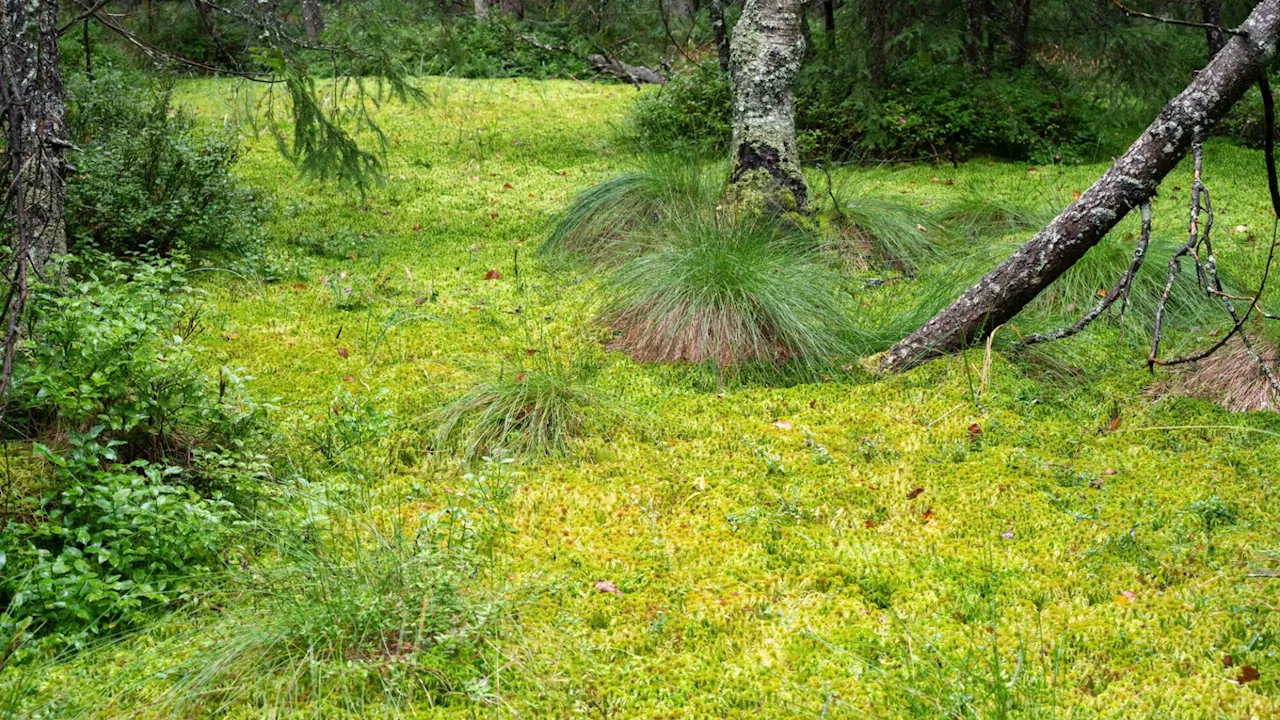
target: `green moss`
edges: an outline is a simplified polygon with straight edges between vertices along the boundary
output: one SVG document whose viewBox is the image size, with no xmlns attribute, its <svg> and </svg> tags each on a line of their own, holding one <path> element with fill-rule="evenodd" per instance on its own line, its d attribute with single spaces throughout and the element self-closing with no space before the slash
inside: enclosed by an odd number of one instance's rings
<svg viewBox="0 0 1280 720">
<path fill-rule="evenodd" d="M 1202 402 L 1151 396 L 1140 349 L 1103 325 L 1038 357 L 996 351 L 983 394 L 981 348 L 875 384 L 853 368 L 781 387 L 741 381 L 723 387 L 699 368 L 643 367 L 610 353 L 598 380 L 633 406 L 647 433 L 623 427 L 608 441 L 591 437 L 584 451 L 525 467 L 502 518 L 509 530 L 470 592 L 506 594 L 517 607 L 491 645 L 496 661 L 485 692 L 459 687 L 443 707 L 353 706 L 310 709 L 324 717 L 509 715 L 550 717 L 599 712 L 620 717 L 1268 717 L 1280 711 L 1280 583 L 1243 577 L 1252 570 L 1276 566 L 1280 419 L 1273 415 L 1231 415 Z M 387 184 L 362 202 L 324 185 L 296 182 L 266 136 L 252 141 L 238 171 L 278 199 L 268 232 L 280 243 L 344 230 L 367 234 L 371 246 L 354 258 L 278 254 L 273 285 L 212 272 L 199 275 L 210 300 L 203 361 L 246 367 L 262 395 L 283 395 L 284 426 L 292 432 L 324 416 L 335 386 L 381 399 L 401 422 L 368 451 L 367 470 L 358 476 L 317 474 L 311 481 L 366 498 L 369 517 L 402 518 L 474 501 L 455 464 L 426 450 L 431 410 L 504 363 L 547 348 L 596 348 L 609 334 L 594 323 L 598 274 L 531 260 L 533 244 L 573 194 L 624 167 L 606 137 L 635 94 L 631 88 L 530 81 L 424 80 L 435 101 L 426 109 L 389 104 L 382 110 L 391 146 Z M 39 668 L 37 697 L 61 699 L 47 715 L 157 715 L 153 700 L 174 685 L 171 672 L 202 653 L 208 617 L 174 618 L 144 635 Z M 972 184 L 1009 203 L 1039 197 L 1060 207 L 1103 170 L 973 162 L 956 169 L 919 166 L 832 171 L 851 190 L 934 208 Z M 1212 144 L 1208 175 L 1223 230 L 1219 262 L 1254 271 L 1261 256 L 1248 234 L 1268 227 L 1265 182 L 1256 153 Z M 867 324 L 875 327 L 940 283 L 936 275 L 875 285 L 873 270 L 856 298 Z M 1156 204 L 1157 231 L 1174 232 L 1184 221 L 1188 168 L 1177 169 Z M 370 302 L 356 311 L 337 309 L 322 279 L 344 272 L 371 278 Z M 197 81 L 183 90 L 204 117 L 221 119 L 230 83 Z M 260 717 L 269 697 L 226 709 L 227 717 Z M 1261 681 L 1233 683 L 1245 663 L 1259 669 Z"/>
</svg>

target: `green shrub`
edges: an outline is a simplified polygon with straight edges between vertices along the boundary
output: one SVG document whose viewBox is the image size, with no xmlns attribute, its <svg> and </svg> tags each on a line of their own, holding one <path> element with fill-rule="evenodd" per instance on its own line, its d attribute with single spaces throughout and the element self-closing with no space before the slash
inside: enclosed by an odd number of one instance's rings
<svg viewBox="0 0 1280 720">
<path fill-rule="evenodd" d="M 731 134 L 731 95 L 728 77 L 713 63 L 706 63 L 694 71 L 674 76 L 669 83 L 639 97 L 629 119 L 629 133 L 641 148 L 675 152 L 699 151 L 709 153 L 727 153 Z"/>
<path fill-rule="evenodd" d="M 230 170 L 240 152 L 235 132 L 202 127 L 192 114 L 171 105 L 169 87 L 155 87 L 137 75 L 108 68 L 100 68 L 93 82 L 76 73 L 68 82 L 68 127 L 73 140 L 81 149 L 69 158 L 79 171 L 67 179 L 67 229 L 72 248 L 79 250 L 90 248 L 121 256 L 138 253 L 166 256 L 181 250 L 189 253 L 228 252 L 243 256 L 259 250 L 261 215 L 251 194 L 238 186 Z"/>
<path fill-rule="evenodd" d="M 27 616 L 39 629 L 77 642 L 118 624 L 134 622 L 152 607 L 179 599 L 189 591 L 193 578 L 218 566 L 219 552 L 240 520 L 234 503 L 252 498 L 267 475 L 265 409 L 243 393 L 239 379 L 224 372 L 216 382 L 203 376 L 186 345 L 192 328 L 188 294 L 173 265 L 130 265 L 108 261 L 62 287 L 38 286 L 33 290 L 30 308 L 34 322 L 16 362 L 7 420 L 18 439 L 34 439 L 34 448 L 50 467 L 31 493 L 11 500 L 0 531 L 0 608 L 0 630 Z"/>
<path fill-rule="evenodd" d="M 1095 104 L 1065 81 L 1037 72 L 995 72 L 985 76 L 963 67 L 914 61 L 896 67 L 893 82 L 878 91 L 856 90 L 867 86 L 858 66 L 812 61 L 803 69 L 796 88 L 796 125 L 803 154 L 844 160 L 871 157 L 909 158 L 937 157 L 963 158 L 979 152 L 1009 159 L 1042 161 L 1077 160 L 1093 156 L 1103 149 L 1098 135 Z M 640 98 L 631 116 L 631 134 L 641 147 L 662 149 L 697 148 L 721 153 L 727 149 L 731 131 L 731 103 L 728 80 L 713 64 L 675 78 L 666 86 Z"/>
</svg>

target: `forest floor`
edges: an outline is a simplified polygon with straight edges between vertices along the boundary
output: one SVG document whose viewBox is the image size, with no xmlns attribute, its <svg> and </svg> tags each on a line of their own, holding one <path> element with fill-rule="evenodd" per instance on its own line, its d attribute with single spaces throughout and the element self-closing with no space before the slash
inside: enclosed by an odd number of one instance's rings
<svg viewBox="0 0 1280 720">
<path fill-rule="evenodd" d="M 982 347 L 877 381 L 855 362 L 822 378 L 720 377 L 703 367 L 644 366 L 604 349 L 593 270 L 543 262 L 534 254 L 550 223 L 577 192 L 633 163 L 616 136 L 635 89 L 561 82 L 432 80 L 426 108 L 389 103 L 378 114 L 389 141 L 386 183 L 361 196 L 298 178 L 267 135 L 249 140 L 238 172 L 271 203 L 272 283 L 211 270 L 197 277 L 207 297 L 200 353 L 209 368 L 240 368 L 259 397 L 276 398 L 290 453 L 305 453 L 339 407 L 358 407 L 390 428 L 310 480 L 362 518 L 386 528 L 412 528 L 429 514 L 462 506 L 489 540 L 471 592 L 501 616 L 484 647 L 486 676 L 426 704 L 364 698 L 360 709 L 320 695 L 247 701 L 216 712 L 229 717 L 265 717 L 265 706 L 290 706 L 308 716 L 537 717 L 1278 717 L 1280 708 L 1280 580 L 1250 576 L 1280 566 L 1280 418 L 1272 413 L 1229 413 L 1208 402 L 1161 393 L 1164 378 L 1146 374 L 1142 344 L 1102 325 L 1029 358 L 997 347 L 988 364 Z M 610 411 L 565 457 L 476 467 L 428 451 L 431 412 L 481 379 L 588 360 L 598 366 L 596 385 Z M 201 634 L 218 612 L 193 609 L 141 633 L 41 669 L 43 691 L 90 715 L 142 717 L 154 712 L 182 662 L 200 661 Z M 834 169 L 835 188 L 927 206 L 973 192 L 1035 208 L 1059 208 L 1106 166 L 1058 167 L 976 160 L 962 165 Z M 1260 154 L 1214 143 L 1206 155 L 1226 257 L 1254 258 L 1270 226 Z M 1166 182 L 1157 205 L 1157 231 L 1179 233 L 1190 173 L 1183 166 Z M 179 91 L 204 117 L 221 118 L 230 111 L 229 84 L 201 80 Z M 928 288 L 908 281 L 866 289 L 867 317 L 911 303 Z"/>
</svg>

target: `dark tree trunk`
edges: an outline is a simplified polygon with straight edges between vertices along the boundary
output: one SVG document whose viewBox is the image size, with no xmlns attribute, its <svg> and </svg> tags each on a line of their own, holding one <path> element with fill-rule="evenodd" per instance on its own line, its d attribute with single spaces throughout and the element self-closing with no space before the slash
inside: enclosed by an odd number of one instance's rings
<svg viewBox="0 0 1280 720">
<path fill-rule="evenodd" d="M 318 43 L 325 26 L 322 11 L 319 4 L 319 0 L 301 0 L 302 19 L 307 38 L 310 43 Z"/>
<path fill-rule="evenodd" d="M 985 0 L 964 0 L 966 22 L 963 51 L 965 64 L 975 67 L 980 66 L 982 59 L 982 50 L 984 46 L 984 30 Z"/>
<path fill-rule="evenodd" d="M 523 0 L 499 0 L 499 8 L 502 13 L 509 15 L 517 19 L 523 19 L 524 15 L 524 5 Z"/>
<path fill-rule="evenodd" d="M 1199 0 L 1202 18 L 1202 22 L 1221 27 L 1221 5 L 1220 0 Z M 1209 58 L 1213 57 L 1221 50 L 1225 43 L 1223 33 L 1215 28 L 1205 28 Z"/>
<path fill-rule="evenodd" d="M 1010 320 L 1108 233 L 1128 212 L 1154 196 L 1159 183 L 1187 152 L 1194 136 L 1206 134 L 1214 122 L 1220 119 L 1269 66 L 1280 40 L 1280 0 L 1262 0 L 1241 27 L 1248 35 L 1233 37 L 1191 84 L 1167 105 L 1153 123 L 1096 183 L 1026 244 L 944 310 L 891 349 L 881 360 L 883 370 L 900 371 L 917 365 L 932 357 L 958 350 Z"/>
<path fill-rule="evenodd" d="M 694 0 L 663 0 L 664 7 L 671 19 L 683 21 L 688 21 L 693 17 L 696 11 Z"/>
<path fill-rule="evenodd" d="M 894 35 L 893 0 L 865 0 L 865 17 L 867 41 L 867 64 L 871 86 L 877 88 L 885 87 L 888 61 L 891 52 L 890 44 Z"/>
<path fill-rule="evenodd" d="M 834 52 L 836 45 L 836 28 L 834 12 L 834 0 L 822 0 L 824 26 L 827 48 L 829 52 Z"/>
<path fill-rule="evenodd" d="M 708 5 L 714 39 L 717 51 L 717 56 L 721 70 L 727 74 L 730 70 L 730 51 L 727 31 L 725 21 L 723 0 L 709 0 Z"/>
<path fill-rule="evenodd" d="M 746 0 L 741 16 L 732 33 L 731 58 L 731 77 L 733 100 L 733 168 L 730 179 L 732 197 L 740 204 L 786 210 L 804 209 L 807 201 L 807 188 L 800 167 L 796 142 L 793 86 L 804 56 L 800 0 Z"/>
<path fill-rule="evenodd" d="M 64 119 L 65 104 L 58 52 L 58 0 L 3 0 L 0 4 L 0 40 L 4 45 L 0 60 L 3 64 L 0 80 L 7 84 L 10 96 L 18 105 L 17 112 L 6 117 L 19 126 L 13 136 L 20 147 L 7 149 L 11 173 L 15 173 L 21 203 L 17 209 L 20 224 L 24 224 L 29 243 L 28 262 L 37 275 L 44 276 L 50 255 L 66 254 L 67 246 L 64 222 L 66 151 L 69 146 Z"/>
<path fill-rule="evenodd" d="M 1010 62 L 1014 68 L 1022 68 L 1029 58 L 1028 35 L 1032 11 L 1031 0 L 1014 0 L 1009 39 L 1010 51 Z"/>
</svg>

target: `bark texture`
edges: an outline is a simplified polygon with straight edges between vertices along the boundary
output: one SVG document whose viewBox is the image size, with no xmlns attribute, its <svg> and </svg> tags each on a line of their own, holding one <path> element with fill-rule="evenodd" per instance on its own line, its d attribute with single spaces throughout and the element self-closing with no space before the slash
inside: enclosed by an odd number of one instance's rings
<svg viewBox="0 0 1280 720">
<path fill-rule="evenodd" d="M 1013 9 L 1010 25 L 1009 42 L 1010 62 L 1013 67 L 1020 68 L 1025 65 L 1029 57 L 1028 34 L 1032 10 L 1031 0 L 1014 0 Z"/>
<path fill-rule="evenodd" d="M 883 371 L 902 371 L 939 355 L 957 350 L 1013 318 L 1021 309 L 1093 247 L 1131 210 L 1153 197 L 1160 182 L 1188 151 L 1194 137 L 1205 135 L 1215 121 L 1221 118 L 1274 59 L 1280 35 L 1280 0 L 1262 0 L 1240 28 L 1246 35 L 1233 37 L 1191 84 L 1168 104 L 1150 126 L 1098 181 L 1034 237 L 953 303 L 890 350 L 880 361 Z"/>
<path fill-rule="evenodd" d="M 586 56 L 594 70 L 638 86 L 644 84 L 664 84 L 668 81 L 665 76 L 651 69 L 641 66 L 634 66 L 623 62 L 612 57 L 599 54 L 591 54 Z"/>
<path fill-rule="evenodd" d="M 741 16 L 732 33 L 730 66 L 733 101 L 733 169 L 731 173 L 731 194 L 736 202 L 749 206 L 769 205 L 785 210 L 804 209 L 807 199 L 807 189 L 799 164 L 795 130 L 793 86 L 804 56 L 800 0 L 746 0 Z"/>
<path fill-rule="evenodd" d="M 725 21 L 723 0 L 709 0 L 708 6 L 714 41 L 716 46 L 719 65 L 722 72 L 730 73 L 730 53 L 727 29 Z"/>
<path fill-rule="evenodd" d="M 1222 26 L 1220 0 L 1199 0 L 1202 18 L 1202 22 L 1216 26 Z M 1216 55 L 1225 44 L 1224 35 L 1221 31 L 1215 28 L 1205 28 L 1208 53 L 1210 58 Z"/>
<path fill-rule="evenodd" d="M 499 0 L 499 8 L 502 13 L 506 14 L 518 19 L 523 19 L 524 15 L 524 4 L 523 0 Z"/>
<path fill-rule="evenodd" d="M 488 18 L 490 12 L 491 6 L 490 0 L 473 0 L 473 8 L 475 17 L 480 20 L 484 20 Z"/>
<path fill-rule="evenodd" d="M 894 27 L 893 0 L 865 0 L 865 22 L 867 41 L 867 64 L 871 86 L 875 88 L 882 88 L 886 85 L 888 60 L 892 51 L 890 45 L 895 32 Z"/>
<path fill-rule="evenodd" d="M 322 11 L 319 4 L 319 0 L 301 0 L 302 20 L 308 41 L 314 44 L 318 42 L 325 27 Z"/>
<path fill-rule="evenodd" d="M 0 59 L 3 66 L 0 78 L 9 87 L 9 95 L 18 105 L 17 112 L 9 116 L 19 126 L 15 134 L 19 148 L 5 148 L 19 167 L 9 170 L 16 175 L 20 205 L 17 209 L 19 220 L 28 230 L 30 268 L 43 277 L 50 255 L 67 253 L 67 246 L 64 221 L 66 153 L 68 146 L 64 117 L 65 106 L 57 43 L 58 0 L 1 0 L 0 5 L 0 41 L 4 44 Z"/>
</svg>

